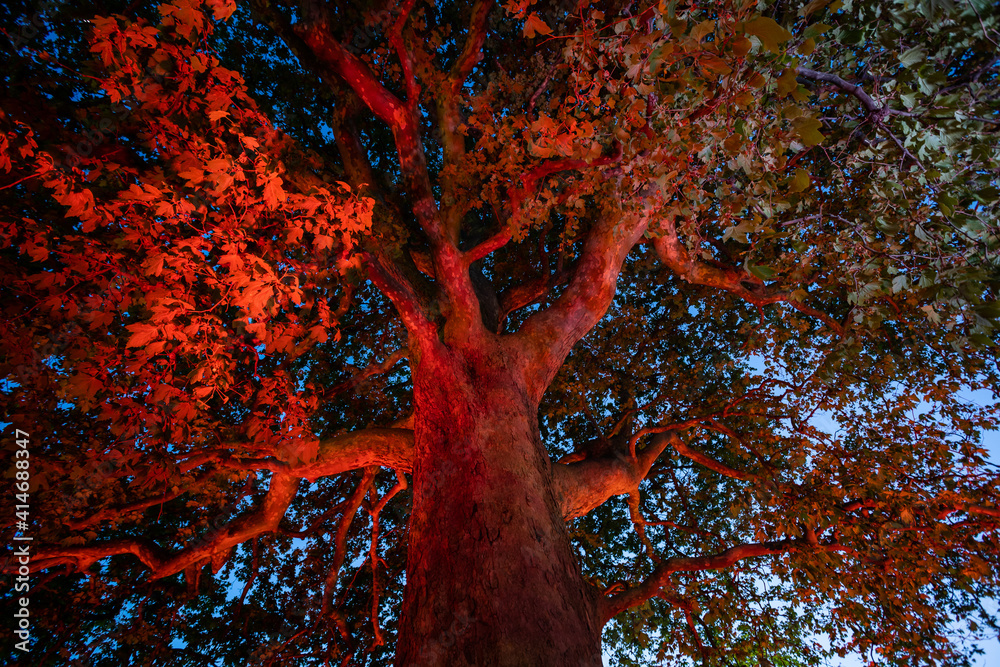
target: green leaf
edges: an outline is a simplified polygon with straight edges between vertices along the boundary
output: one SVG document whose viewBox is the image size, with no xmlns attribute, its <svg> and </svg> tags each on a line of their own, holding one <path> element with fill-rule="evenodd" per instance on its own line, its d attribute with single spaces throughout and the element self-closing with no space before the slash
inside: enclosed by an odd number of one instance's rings
<svg viewBox="0 0 1000 667">
<path fill-rule="evenodd" d="M 938 196 L 937 203 L 939 208 L 944 215 L 949 217 L 953 215 L 955 207 L 958 203 L 958 200 L 954 197 L 946 193 L 942 193 Z"/>
<path fill-rule="evenodd" d="M 663 65 L 668 54 L 672 52 L 673 48 L 672 44 L 662 44 L 652 51 L 648 59 L 649 73 L 655 76 Z"/>
<path fill-rule="evenodd" d="M 794 91 L 798 88 L 798 84 L 794 67 L 787 67 L 779 78 L 777 84 L 777 93 L 781 96 L 785 96 Z"/>
<path fill-rule="evenodd" d="M 803 39 L 811 39 L 819 36 L 829 30 L 832 26 L 822 23 L 815 23 L 808 26 L 803 33 Z"/>
<path fill-rule="evenodd" d="M 748 264 L 747 269 L 749 273 L 763 280 L 772 280 L 776 274 L 775 270 L 769 267 L 761 265 Z"/>
<path fill-rule="evenodd" d="M 863 30 L 856 28 L 852 29 L 840 29 L 839 32 L 840 33 L 839 38 L 840 42 L 846 45 L 859 46 L 865 42 L 865 34 Z"/>
<path fill-rule="evenodd" d="M 780 49 L 780 44 L 787 41 L 792 38 L 792 34 L 772 19 L 768 17 L 760 17 L 745 24 L 745 33 L 758 37 L 764 47 L 773 53 L 778 53 Z"/>
<path fill-rule="evenodd" d="M 918 46 L 910 49 L 901 54 L 899 58 L 899 61 L 902 66 L 908 68 L 926 59 L 926 54 L 923 46 Z"/>
<path fill-rule="evenodd" d="M 789 184 L 789 192 L 795 193 L 804 191 L 808 188 L 811 182 L 809 174 L 804 169 L 798 168 L 795 173 Z"/>
<path fill-rule="evenodd" d="M 974 197 L 982 203 L 988 205 L 997 201 L 1000 196 L 1000 189 L 992 186 L 987 186 L 979 189 L 973 193 Z"/>
<path fill-rule="evenodd" d="M 800 9 L 799 14 L 802 16 L 807 17 L 829 4 L 831 0 L 811 0 L 804 8 Z"/>
<path fill-rule="evenodd" d="M 809 117 L 801 117 L 795 119 L 792 123 L 794 130 L 804 145 L 808 147 L 818 145 L 825 139 L 824 135 L 818 130 L 822 127 L 822 123 L 817 119 Z"/>
<path fill-rule="evenodd" d="M 978 305 L 974 308 L 978 314 L 985 319 L 992 320 L 1000 320 L 1000 301 L 994 301 Z"/>
<path fill-rule="evenodd" d="M 973 341 L 977 345 L 981 347 L 993 347 L 997 345 L 992 338 L 984 334 L 978 332 L 969 334 L 969 339 Z"/>
</svg>

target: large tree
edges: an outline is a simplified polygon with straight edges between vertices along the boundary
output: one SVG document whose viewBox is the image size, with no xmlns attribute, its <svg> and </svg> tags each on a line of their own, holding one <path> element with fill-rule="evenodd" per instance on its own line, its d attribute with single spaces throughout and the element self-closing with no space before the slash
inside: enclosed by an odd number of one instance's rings
<svg viewBox="0 0 1000 667">
<path fill-rule="evenodd" d="M 1000 16 L 988 0 L 847 2 L 372 2 L 174 0 L 164 3 L 5 3 L 0 151 L 0 263 L 5 486 L 0 516 L 31 547 L 26 588 L 3 588 L 8 611 L 30 597 L 30 653 L 5 647 L 25 665 L 213 664 L 600 665 L 603 651 L 619 664 L 802 665 L 854 649 L 879 665 L 966 664 L 970 639 L 998 631 L 988 611 L 1000 592 L 1000 473 L 981 443 L 998 421 Z"/>
</svg>

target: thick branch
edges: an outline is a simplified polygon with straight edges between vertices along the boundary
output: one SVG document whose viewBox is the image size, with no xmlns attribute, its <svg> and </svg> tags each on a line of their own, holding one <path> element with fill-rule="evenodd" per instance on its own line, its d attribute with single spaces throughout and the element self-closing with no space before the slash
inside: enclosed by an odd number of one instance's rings
<svg viewBox="0 0 1000 667">
<path fill-rule="evenodd" d="M 316 61 L 350 86 L 368 108 L 380 119 L 393 129 L 406 126 L 410 119 L 402 102 L 382 85 L 366 64 L 330 35 L 325 26 L 297 24 L 291 28 L 309 48 Z"/>
<path fill-rule="evenodd" d="M 826 83 L 842 90 L 855 97 L 869 113 L 878 115 L 895 113 L 905 115 L 910 115 L 888 109 L 874 100 L 861 86 L 853 84 L 836 75 L 796 66 L 795 73 L 799 76 L 811 80 Z"/>
<path fill-rule="evenodd" d="M 315 461 L 307 462 L 291 468 L 290 474 L 312 481 L 356 469 L 378 466 L 408 471 L 412 468 L 414 438 L 412 430 L 393 428 L 372 428 L 336 436 L 320 443 L 319 450 Z"/>
<path fill-rule="evenodd" d="M 405 42 L 403 34 L 410 15 L 417 0 L 406 0 L 401 9 L 401 13 L 393 27 L 390 36 L 390 41 L 396 51 L 402 70 L 403 78 L 407 93 L 407 106 L 414 112 L 419 101 L 419 87 L 413 72 L 413 60 L 412 55 Z"/>
<path fill-rule="evenodd" d="M 400 168 L 417 222 L 430 239 L 436 277 L 452 305 L 447 314 L 450 324 L 465 332 L 479 324 L 479 307 L 466 265 L 454 239 L 444 228 L 434 195 L 419 130 L 419 100 L 415 97 L 419 92 L 401 33 L 407 15 L 405 11 L 394 26 L 392 40 L 403 60 L 404 84 L 411 97 L 404 103 L 384 87 L 364 62 L 331 37 L 324 26 L 296 24 L 295 29 L 309 47 L 320 64 L 346 83 L 375 115 L 389 126 L 393 134 Z M 411 330 L 425 340 L 429 340 L 425 332 Z"/>
<path fill-rule="evenodd" d="M 461 89 L 472 70 L 482 57 L 482 49 L 486 36 L 486 23 L 490 12 L 494 4 L 493 0 L 479 0 L 472 6 L 471 17 L 464 47 L 460 55 L 453 65 L 443 85 L 437 100 L 437 113 L 442 139 L 442 146 L 446 165 L 458 165 L 465 154 L 465 137 L 461 130 L 463 118 L 460 109 Z M 449 178 L 443 184 L 445 197 L 454 196 L 454 191 Z M 458 239 L 457 229 L 450 229 L 455 243 Z M 449 221 L 449 225 L 453 225 L 455 221 Z"/>
<path fill-rule="evenodd" d="M 385 359 L 379 362 L 373 362 L 352 377 L 329 388 L 322 393 L 323 400 L 328 400 L 336 395 L 353 389 L 372 377 L 378 375 L 385 373 L 397 364 L 401 360 L 407 357 L 409 351 L 405 348 L 399 348 Z"/>
<path fill-rule="evenodd" d="M 474 262 L 484 258 L 505 245 L 511 240 L 512 236 L 511 230 L 508 226 L 503 229 L 470 250 L 465 253 L 465 262 L 470 265 Z"/>
<path fill-rule="evenodd" d="M 688 283 L 711 287 L 729 292 L 758 307 L 783 301 L 803 313 L 818 318 L 840 336 L 845 334 L 843 326 L 828 315 L 795 300 L 789 292 L 772 287 L 765 286 L 761 280 L 755 278 L 740 270 L 703 261 L 691 255 L 679 239 L 674 222 L 664 223 L 664 234 L 653 240 L 654 249 L 662 262 L 673 272 Z"/>
<path fill-rule="evenodd" d="M 665 234 L 653 240 L 653 245 L 660 259 L 670 270 L 688 283 L 712 287 L 730 292 L 757 306 L 767 305 L 781 300 L 781 295 L 769 294 L 760 281 L 740 270 L 708 263 L 692 256 L 681 241 L 673 223 L 666 223 Z"/>
<path fill-rule="evenodd" d="M 614 296 L 618 276 L 627 254 L 641 238 L 648 225 L 650 204 L 642 212 L 625 216 L 621 219 L 606 218 L 597 222 L 588 235 L 572 276 L 565 290 L 550 307 L 530 316 L 510 341 L 516 348 L 525 352 L 525 368 L 531 394 L 537 399 L 541 397 L 574 344 L 604 316 Z"/>
<path fill-rule="evenodd" d="M 995 518 L 1000 518 L 1000 508 L 990 508 L 979 506 L 970 505 L 961 509 L 970 514 L 978 514 L 983 516 L 987 516 Z"/>
<path fill-rule="evenodd" d="M 602 504 L 612 496 L 633 493 L 639 484 L 646 476 L 654 463 L 668 445 L 681 455 L 722 475 L 744 481 L 755 481 L 759 476 L 734 469 L 690 447 L 678 436 L 681 430 L 697 424 L 698 419 L 666 426 L 644 429 L 630 436 L 613 438 L 609 443 L 609 450 L 596 458 L 587 458 L 567 464 L 554 466 L 553 470 L 555 487 L 562 504 L 564 516 L 569 519 L 584 515 Z M 636 442 L 644 435 L 653 435 L 648 446 L 641 450 L 636 449 Z"/>
<path fill-rule="evenodd" d="M 565 283 L 569 277 L 569 272 L 563 268 L 551 275 L 543 275 L 519 284 L 514 285 L 499 296 L 500 321 L 505 320 L 509 314 L 539 301 L 554 288 Z"/>
<path fill-rule="evenodd" d="M 196 476 L 191 482 L 173 492 L 161 494 L 157 496 L 120 506 L 99 510 L 86 518 L 77 520 L 69 518 L 64 519 L 63 522 L 70 530 L 79 531 L 104 521 L 116 518 L 120 519 L 134 512 L 141 511 L 153 506 L 171 501 L 186 493 L 215 473 L 215 470 L 208 470 Z"/>
<path fill-rule="evenodd" d="M 261 534 L 275 531 L 295 495 L 300 479 L 314 480 L 360 468 L 382 466 L 404 471 L 411 470 L 413 454 L 413 434 L 411 430 L 386 428 L 365 430 L 337 436 L 321 443 L 316 459 L 293 466 L 281 465 L 281 471 L 273 475 L 269 490 L 259 505 L 235 519 L 217 527 L 179 551 L 172 553 L 145 539 L 116 540 L 82 546 L 42 548 L 33 553 L 32 566 L 40 569 L 69 564 L 82 571 L 97 561 L 107 557 L 126 553 L 134 555 L 151 570 L 150 579 L 162 578 L 198 565 L 221 553 L 227 553 L 234 547 Z"/>
<path fill-rule="evenodd" d="M 400 275 L 391 261 L 387 260 L 375 253 L 363 255 L 369 279 L 394 305 L 404 325 L 420 341 L 434 340 L 437 328 L 424 311 L 417 295 L 407 280 Z"/>
<path fill-rule="evenodd" d="M 453 94 L 457 94 L 476 65 L 482 59 L 482 48 L 486 38 L 486 26 L 489 14 L 495 4 L 493 0 L 478 0 L 473 5 L 471 15 L 470 25 L 463 50 L 454 64 L 450 72 L 449 81 Z"/>
<path fill-rule="evenodd" d="M 856 98 L 866 110 L 868 115 L 893 141 L 905 156 L 913 160 L 923 170 L 923 164 L 905 147 L 900 139 L 884 125 L 883 120 L 890 115 L 914 117 L 919 114 L 891 109 L 886 105 L 881 105 L 872 98 L 861 86 L 853 84 L 836 75 L 796 66 L 795 72 L 798 76 L 808 80 L 818 81 L 829 84 L 846 92 Z"/>
<path fill-rule="evenodd" d="M 332 597 L 337 580 L 347 554 L 347 537 L 354 518 L 365 496 L 373 485 L 377 468 L 368 468 L 354 491 L 347 501 L 347 509 L 341 518 L 334 536 L 334 559 L 327 575 L 324 587 L 321 606 L 321 618 L 326 616 L 330 611 Z M 350 634 L 342 616 L 338 612 L 335 619 L 342 636 L 346 640 L 350 641 Z"/>
<path fill-rule="evenodd" d="M 504 229 L 465 253 L 465 261 L 469 264 L 485 257 L 505 245 L 512 237 L 512 230 L 518 226 L 525 200 L 534 196 L 543 180 L 551 175 L 565 171 L 583 170 L 587 168 L 605 166 L 619 160 L 621 156 L 621 146 L 617 145 L 615 151 L 610 155 L 590 161 L 577 158 L 561 158 L 547 160 L 522 174 L 520 187 L 510 186 L 507 192 L 511 216 Z"/>
<path fill-rule="evenodd" d="M 612 454 L 600 458 L 588 459 L 568 464 L 557 464 L 553 466 L 553 479 L 554 487 L 561 504 L 563 515 L 567 520 L 586 514 L 613 496 L 628 494 L 635 491 L 640 481 L 645 478 L 653 464 L 666 447 L 671 444 L 675 446 L 681 442 L 677 431 L 672 430 L 655 434 L 645 448 L 638 451 L 635 458 L 630 457 L 624 447 L 614 449 Z"/>
<path fill-rule="evenodd" d="M 353 187 L 362 192 L 366 189 L 374 188 L 375 181 L 366 149 L 361 142 L 359 133 L 352 119 L 350 108 L 337 108 L 331 118 L 331 125 L 336 143 L 347 175 Z M 350 107 L 349 103 L 344 106 Z"/>
<path fill-rule="evenodd" d="M 757 475 L 736 470 L 690 447 L 679 438 L 672 443 L 675 450 L 681 455 L 691 460 L 724 476 L 744 481 L 753 481 L 759 478 Z"/>
<path fill-rule="evenodd" d="M 274 531 L 294 497 L 299 483 L 299 477 L 279 472 L 272 477 L 270 488 L 259 506 L 215 530 L 211 531 L 190 545 L 175 553 L 170 553 L 147 540 L 139 538 L 118 540 L 81 546 L 41 548 L 35 554 L 31 566 L 43 569 L 65 564 L 74 565 L 79 572 L 85 570 L 98 560 L 110 556 L 128 553 L 133 554 L 151 570 L 150 579 L 159 579 L 207 562 L 220 553 L 226 553 L 237 545 L 263 533 Z"/>
<path fill-rule="evenodd" d="M 316 72 L 329 85 L 336 89 L 336 80 L 344 83 L 348 90 L 335 90 L 341 97 L 341 106 L 331 119 L 337 144 L 349 179 L 356 188 L 366 183 L 371 191 L 375 184 L 367 154 L 351 121 L 355 105 L 363 105 L 391 128 L 395 137 L 403 171 L 409 181 L 407 189 L 410 193 L 421 192 L 425 195 L 415 202 L 414 210 L 421 225 L 435 227 L 436 209 L 432 197 L 428 200 L 430 189 L 416 122 L 415 100 L 409 100 L 412 109 L 385 88 L 364 62 L 331 36 L 323 22 L 308 25 L 303 23 L 293 25 L 266 0 L 254 0 L 251 4 L 256 19 L 270 27 L 290 48 L 302 64 Z M 404 317 L 419 310 L 415 299 L 409 299 L 410 287 L 401 276 L 395 275 L 390 296 Z M 426 335 L 429 329 L 420 317 L 411 318 L 405 325 L 413 331 L 413 325 Z M 370 276 L 380 289 L 389 281 Z M 396 274 L 383 264 L 381 274 Z"/>
<path fill-rule="evenodd" d="M 421 225 L 433 240 L 440 237 L 440 225 L 419 134 L 417 100 L 411 99 L 404 103 L 386 88 L 364 62 L 331 36 L 324 26 L 298 24 L 293 28 L 310 49 L 319 67 L 337 77 L 350 87 L 370 111 L 390 128 L 394 137 L 402 173 L 407 180 L 407 190 L 413 199 L 413 209 Z M 408 74 L 406 86 L 412 92 L 415 86 L 410 69 L 406 68 Z M 402 36 L 393 36 L 394 41 L 401 40 Z"/>
<path fill-rule="evenodd" d="M 676 572 L 690 572 L 725 569 L 744 559 L 808 550 L 830 551 L 847 551 L 848 548 L 838 544 L 812 545 L 805 539 L 797 539 L 760 543 L 742 544 L 715 554 L 695 557 L 675 557 L 662 562 L 645 581 L 635 587 L 601 601 L 599 610 L 602 623 L 605 623 L 619 613 L 657 595 L 669 582 L 671 575 Z"/>
</svg>

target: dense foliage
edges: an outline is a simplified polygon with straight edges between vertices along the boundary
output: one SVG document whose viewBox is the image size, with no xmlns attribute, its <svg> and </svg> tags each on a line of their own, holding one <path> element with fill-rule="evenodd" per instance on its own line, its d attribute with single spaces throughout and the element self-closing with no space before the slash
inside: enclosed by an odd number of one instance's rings
<svg viewBox="0 0 1000 667">
<path fill-rule="evenodd" d="M 4 3 L 0 116 L 0 273 L 5 471 L 14 486 L 15 428 L 30 433 L 33 665 L 391 664 L 406 570 L 409 466 L 343 452 L 353 434 L 412 429 L 413 302 L 447 341 L 458 311 L 425 218 L 432 201 L 460 250 L 476 254 L 468 269 L 486 328 L 510 336 L 569 292 L 603 220 L 648 220 L 624 262 L 610 309 L 573 347 L 539 406 L 539 428 L 554 465 L 640 453 L 658 433 L 680 434 L 627 494 L 615 495 L 567 523 L 584 577 L 619 607 L 604 629 L 604 650 L 616 664 L 801 665 L 851 651 L 885 665 L 966 665 L 973 641 L 999 632 L 988 610 L 1000 591 L 1000 473 L 982 446 L 983 432 L 1000 428 L 998 345 L 1000 273 L 1000 10 L 988 1 L 634 2 L 381 3 L 176 0 L 163 3 Z M 416 104 L 421 153 L 406 154 L 391 112 L 395 98 Z M 12 491 L 0 499 L 0 514 L 13 535 L 17 498 Z M 357 62 L 383 86 L 375 94 L 350 77 Z M 469 621 L 459 615 L 441 642 L 455 642 Z"/>
</svg>

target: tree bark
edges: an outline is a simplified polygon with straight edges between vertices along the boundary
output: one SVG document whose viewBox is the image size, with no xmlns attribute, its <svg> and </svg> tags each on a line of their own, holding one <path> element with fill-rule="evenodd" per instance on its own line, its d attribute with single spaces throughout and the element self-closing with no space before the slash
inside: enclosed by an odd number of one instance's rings
<svg viewBox="0 0 1000 667">
<path fill-rule="evenodd" d="M 602 665 L 596 594 L 582 578 L 572 551 L 558 499 L 553 490 L 551 464 L 540 438 L 536 404 L 529 398 L 521 363 L 490 334 L 464 353 L 439 347 L 436 352 L 422 355 L 414 366 L 415 438 L 413 506 L 409 534 L 407 576 L 396 660 L 396 666 Z"/>
</svg>

